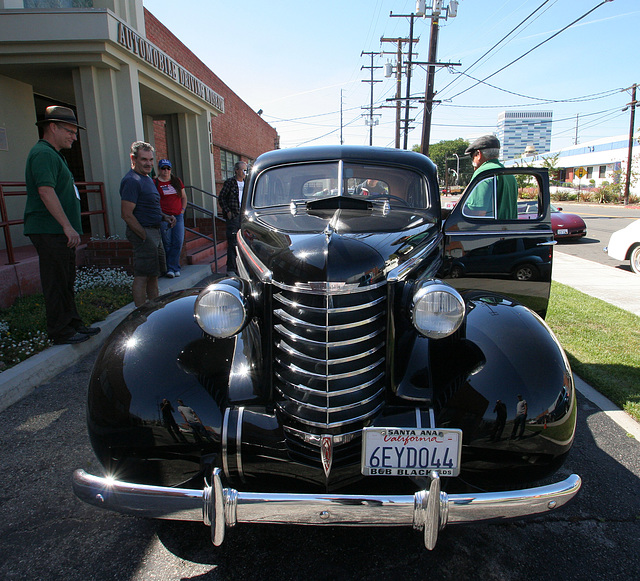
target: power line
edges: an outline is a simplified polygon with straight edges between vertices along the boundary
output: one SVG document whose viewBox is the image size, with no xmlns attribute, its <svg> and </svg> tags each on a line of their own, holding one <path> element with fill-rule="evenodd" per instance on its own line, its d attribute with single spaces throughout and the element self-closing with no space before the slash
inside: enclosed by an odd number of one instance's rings
<svg viewBox="0 0 640 581">
<path fill-rule="evenodd" d="M 512 29 L 480 57 L 465 70 L 469 71 L 513 33 L 525 23 L 546 4 L 551 0 L 545 0 L 543 3 Z M 447 85 L 439 91 L 441 93 L 454 83 L 460 79 L 454 79 Z"/>
<path fill-rule="evenodd" d="M 536 97 L 526 95 L 505 89 L 476 78 L 463 72 L 453 74 L 459 74 L 467 77 L 482 84 L 500 91 L 520 97 L 533 100 L 541 101 L 545 103 L 557 103 L 578 102 L 582 101 L 595 100 L 599 98 L 603 98 L 618 93 L 622 89 L 615 89 L 581 97 L 566 99 L 560 99 L 556 100 L 552 99 Z M 476 108 L 494 108 L 500 106 L 479 106 Z M 517 105 L 520 106 L 531 106 L 529 105 Z"/>
<path fill-rule="evenodd" d="M 535 46 L 518 57 L 509 63 L 505 65 L 496 71 L 470 87 L 456 94 L 450 98 L 451 100 L 472 89 L 479 84 L 496 75 L 517 62 L 544 44 L 548 42 L 584 18 L 606 3 L 613 1 L 614 0 L 603 0 L 602 2 L 563 28 Z"/>
</svg>

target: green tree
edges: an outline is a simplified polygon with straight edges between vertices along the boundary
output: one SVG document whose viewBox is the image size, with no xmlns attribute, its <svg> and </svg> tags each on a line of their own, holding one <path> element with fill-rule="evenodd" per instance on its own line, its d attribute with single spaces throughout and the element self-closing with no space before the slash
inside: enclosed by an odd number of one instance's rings
<svg viewBox="0 0 640 581">
<path fill-rule="evenodd" d="M 559 170 L 558 164 L 559 154 L 549 155 L 545 157 L 543 156 L 543 160 L 542 167 L 547 168 L 549 171 L 550 180 L 553 182 L 558 180 Z"/>
<path fill-rule="evenodd" d="M 454 140 L 444 140 L 429 146 L 429 156 L 438 168 L 438 176 L 441 187 L 446 183 L 453 186 L 456 182 L 455 173 L 459 167 L 458 185 L 464 186 L 469 182 L 473 171 L 469 157 L 465 155 L 464 151 L 469 146 L 469 142 L 461 137 Z M 445 179 L 446 171 L 449 170 L 449 180 Z M 419 151 L 420 147 L 416 144 L 413 151 Z M 458 161 L 454 154 L 457 154 L 459 159 L 459 166 Z"/>
</svg>

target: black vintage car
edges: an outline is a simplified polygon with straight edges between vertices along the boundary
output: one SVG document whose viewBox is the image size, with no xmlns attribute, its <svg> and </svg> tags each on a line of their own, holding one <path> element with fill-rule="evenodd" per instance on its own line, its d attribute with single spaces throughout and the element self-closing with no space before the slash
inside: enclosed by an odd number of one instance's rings
<svg viewBox="0 0 640 581">
<path fill-rule="evenodd" d="M 551 478 L 571 448 L 576 425 L 576 400 L 571 371 L 563 350 L 543 320 L 549 295 L 553 240 L 546 169 L 495 170 L 472 182 L 450 214 L 441 210 L 435 164 L 415 152 L 367 147 L 321 147 L 275 151 L 260 156 L 253 166 L 244 195 L 238 243 L 238 275 L 221 277 L 207 287 L 169 294 L 131 313 L 112 334 L 98 356 L 89 386 L 88 425 L 92 445 L 105 470 L 100 477 L 76 470 L 73 489 L 82 500 L 102 508 L 148 517 L 205 521 L 217 546 L 223 541 L 226 528 L 243 522 L 330 525 L 412 526 L 424 532 L 425 546 L 432 549 L 444 525 L 541 514 L 564 504 L 576 494 L 582 481 L 575 474 L 555 484 Z M 452 266 L 507 239 L 536 256 L 537 277 L 526 280 L 510 276 L 466 276 L 461 268 L 451 277 Z M 498 220 L 498 181 L 526 177 L 526 195 L 537 210 L 526 219 Z M 488 196 L 491 208 L 481 216 L 469 211 L 465 200 L 478 195 Z"/>
</svg>

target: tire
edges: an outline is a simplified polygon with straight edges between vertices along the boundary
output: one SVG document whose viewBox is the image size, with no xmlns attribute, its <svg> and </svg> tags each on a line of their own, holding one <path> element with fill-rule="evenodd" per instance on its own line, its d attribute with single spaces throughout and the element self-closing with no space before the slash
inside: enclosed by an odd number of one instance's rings
<svg viewBox="0 0 640 581">
<path fill-rule="evenodd" d="M 513 277 L 517 280 L 522 281 L 526 281 L 535 280 L 538 275 L 538 271 L 536 267 L 531 264 L 527 263 L 518 266 L 513 273 Z"/>
<path fill-rule="evenodd" d="M 450 273 L 450 277 L 453 278 L 460 278 L 464 276 L 463 269 L 459 266 L 453 266 Z"/>
<path fill-rule="evenodd" d="M 640 245 L 636 245 L 631 251 L 630 256 L 630 266 L 632 271 L 637 274 L 640 274 Z"/>
</svg>

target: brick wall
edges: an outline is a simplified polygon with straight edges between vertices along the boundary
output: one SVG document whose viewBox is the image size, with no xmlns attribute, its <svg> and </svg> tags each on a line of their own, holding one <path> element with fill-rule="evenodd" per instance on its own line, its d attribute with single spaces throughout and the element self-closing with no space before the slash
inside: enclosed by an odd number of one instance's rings
<svg viewBox="0 0 640 581">
<path fill-rule="evenodd" d="M 147 38 L 179 63 L 186 69 L 219 94 L 225 99 L 225 112 L 212 119 L 212 139 L 214 148 L 215 178 L 219 190 L 223 181 L 221 176 L 219 150 L 221 148 L 239 155 L 242 159 L 254 159 L 262 153 L 277 148 L 278 136 L 277 131 L 259 116 L 155 17 L 145 8 L 145 23 Z M 228 58 L 233 59 L 233 54 L 230 50 Z"/>
<path fill-rule="evenodd" d="M 153 124 L 154 130 L 155 158 L 156 162 L 161 159 L 168 158 L 168 150 L 166 136 L 166 120 L 154 120 Z"/>
<path fill-rule="evenodd" d="M 127 271 L 129 274 L 133 274 L 133 250 L 130 242 L 126 240 L 90 240 L 87 244 L 85 251 L 85 264 L 97 268 L 115 268 L 120 267 Z"/>
</svg>

